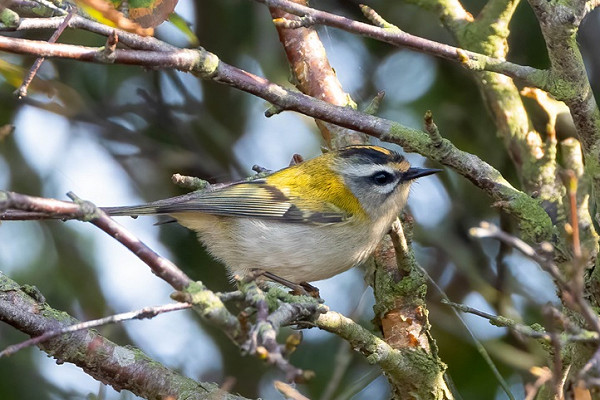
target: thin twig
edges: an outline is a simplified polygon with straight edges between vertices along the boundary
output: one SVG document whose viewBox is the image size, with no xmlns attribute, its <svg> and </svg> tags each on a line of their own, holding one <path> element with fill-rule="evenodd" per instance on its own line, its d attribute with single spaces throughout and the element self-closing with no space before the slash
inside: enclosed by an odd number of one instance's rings
<svg viewBox="0 0 600 400">
<path fill-rule="evenodd" d="M 375 10 L 368 6 L 360 3 L 359 7 L 364 16 L 370 20 L 373 24 L 379 27 L 384 29 L 388 29 L 400 31 L 401 30 L 397 26 L 392 24 L 387 21 L 379 14 Z"/>
<path fill-rule="evenodd" d="M 71 192 L 67 195 L 75 201 L 72 203 L 51 199 L 29 196 L 11 192 L 0 191 L 0 211 L 7 210 L 0 214 L 0 219 L 5 219 L 6 214 L 11 215 L 10 211 L 15 210 L 27 213 L 33 213 L 37 218 L 42 214 L 55 218 L 75 218 L 90 222 L 106 232 L 129 249 L 139 258 L 147 264 L 155 274 L 173 286 L 177 290 L 184 290 L 192 281 L 189 277 L 170 261 L 162 257 L 156 253 L 122 226 L 110 218 L 102 210 L 91 203 L 80 199 Z"/>
<path fill-rule="evenodd" d="M 536 397 L 539 391 L 546 383 L 552 379 L 552 373 L 548 367 L 538 368 L 540 367 L 534 367 L 529 371 L 534 374 L 537 378 L 534 383 L 529 383 L 525 385 L 525 390 L 526 396 L 524 400 L 534 400 Z"/>
<path fill-rule="evenodd" d="M 44 57 L 38 57 L 33 64 L 20 87 L 15 91 L 15 95 L 20 99 L 26 96 L 28 88 L 45 59 Z M 67 27 L 69 22 L 73 16 L 73 12 L 69 12 L 62 22 L 57 28 L 56 30 L 49 39 L 47 43 L 55 43 Z"/>
<path fill-rule="evenodd" d="M 86 329 L 89 329 L 100 326 L 134 319 L 141 319 L 152 318 L 158 314 L 190 308 L 194 305 L 187 303 L 175 303 L 166 305 L 151 307 L 146 307 L 139 310 L 117 314 L 94 320 L 83 322 L 53 330 L 46 331 L 42 335 L 34 337 L 17 344 L 11 345 L 0 352 L 0 358 L 9 356 L 27 347 L 33 346 L 60 335 Z"/>
<path fill-rule="evenodd" d="M 77 15 L 73 15 L 67 26 L 73 29 L 83 29 L 106 37 L 110 36 L 111 32 L 116 31 L 119 37 L 121 43 L 133 49 L 163 51 L 169 51 L 176 50 L 176 47 L 152 37 L 144 37 L 119 29 L 105 25 Z M 0 31 L 26 31 L 44 29 L 57 29 L 66 17 L 62 16 L 61 17 L 39 18 L 21 18 L 17 27 L 0 27 Z"/>
<path fill-rule="evenodd" d="M 577 197 L 576 199 L 577 191 L 578 181 L 574 171 L 568 169 L 564 174 L 566 175 L 565 180 L 565 187 L 566 187 L 569 200 L 569 207 L 570 223 L 572 231 L 571 233 L 573 249 L 574 261 L 576 263 L 581 263 L 582 254 L 581 249 L 577 204 Z"/>
<path fill-rule="evenodd" d="M 515 400 L 515 398 L 511 391 L 510 387 L 500 372 L 483 345 L 466 323 L 456 308 L 452 307 L 452 311 L 467 332 L 475 348 L 487 365 L 505 393 L 510 400 Z M 443 301 L 447 302 L 448 304 L 452 303 L 445 292 L 431 277 L 423 267 L 417 264 L 422 272 L 428 279 L 432 287 L 434 287 L 440 295 Z"/>
<path fill-rule="evenodd" d="M 520 239 L 500 230 L 497 226 L 483 221 L 479 227 L 470 229 L 470 234 L 476 237 L 492 237 L 505 242 L 518 250 L 531 259 L 537 262 L 544 270 L 550 274 L 559 288 L 561 297 L 568 307 L 580 312 L 592 330 L 600 334 L 600 320 L 598 316 L 591 306 L 583 296 L 582 290 L 575 288 L 564 278 L 557 265 L 551 260 L 541 255 L 525 242 Z"/>
<path fill-rule="evenodd" d="M 461 304 L 449 301 L 443 298 L 441 301 L 442 304 L 446 304 L 463 312 L 473 314 L 489 320 L 492 325 L 509 328 L 525 336 L 537 339 L 542 339 L 548 342 L 552 341 L 549 332 L 536 330 L 526 325 L 520 324 L 515 321 L 508 318 L 487 313 L 483 311 Z"/>
<path fill-rule="evenodd" d="M 433 113 L 429 110 L 427 110 L 424 116 L 424 124 L 425 130 L 428 134 L 430 138 L 433 145 L 436 146 L 440 146 L 442 143 L 442 137 L 440 133 L 438 128 L 433 119 Z"/>
<path fill-rule="evenodd" d="M 295 400 L 309 400 L 309 398 L 301 394 L 298 390 L 286 383 L 279 381 L 275 381 L 274 386 L 281 394 L 285 396 L 286 399 Z"/>
<path fill-rule="evenodd" d="M 552 307 L 545 307 L 544 312 L 547 321 L 546 324 L 549 328 L 550 343 L 552 347 L 552 386 L 557 400 L 563 400 L 564 396 L 561 381 L 563 364 L 562 359 L 561 343 L 559 339 L 558 328 L 555 321 L 559 313 Z"/>
<path fill-rule="evenodd" d="M 482 222 L 479 227 L 470 228 L 469 233 L 473 236 L 481 238 L 486 237 L 493 237 L 508 244 L 539 264 L 546 272 L 548 272 L 561 288 L 568 288 L 568 284 L 563 277 L 558 267 L 551 261 L 547 258 L 541 255 L 529 245 L 520 239 L 505 232 L 500 230 L 496 225 L 486 222 Z"/>
<path fill-rule="evenodd" d="M 508 328 L 520 334 L 535 339 L 539 339 L 551 343 L 553 339 L 552 333 L 542 330 L 538 330 L 526 325 L 517 322 L 506 317 L 490 314 L 463 304 L 455 303 L 443 298 L 440 303 L 448 305 L 463 312 L 473 314 L 489 320 L 492 325 Z M 578 333 L 565 336 L 561 343 L 581 342 L 584 343 L 596 343 L 600 342 L 600 334 L 596 332 L 586 331 L 579 331 Z"/>
</svg>

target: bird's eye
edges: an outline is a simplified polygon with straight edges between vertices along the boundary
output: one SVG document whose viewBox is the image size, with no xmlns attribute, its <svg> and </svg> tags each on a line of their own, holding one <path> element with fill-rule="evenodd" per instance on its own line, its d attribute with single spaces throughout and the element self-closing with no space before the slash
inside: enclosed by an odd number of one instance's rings
<svg viewBox="0 0 600 400">
<path fill-rule="evenodd" d="M 393 174 L 390 173 L 386 171 L 380 171 L 375 173 L 369 178 L 377 185 L 385 185 L 390 183 L 393 182 L 394 178 Z"/>
</svg>

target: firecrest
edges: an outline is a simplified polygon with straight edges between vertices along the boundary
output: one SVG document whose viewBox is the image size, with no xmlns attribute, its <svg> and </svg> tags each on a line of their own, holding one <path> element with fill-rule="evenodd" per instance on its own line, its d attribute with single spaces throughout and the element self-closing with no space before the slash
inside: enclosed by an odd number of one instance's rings
<svg viewBox="0 0 600 400">
<path fill-rule="evenodd" d="M 244 276 L 252 270 L 258 268 L 295 283 L 315 281 L 331 277 L 363 262 L 374 250 L 406 203 L 410 185 L 414 179 L 435 173 L 440 170 L 411 167 L 402 155 L 384 148 L 373 146 L 349 146 L 280 170 L 264 178 L 234 183 L 133 207 L 116 207 L 104 209 L 111 215 L 169 214 L 181 224 L 197 232 L 199 239 L 213 256 L 223 262 L 233 274 Z"/>
</svg>

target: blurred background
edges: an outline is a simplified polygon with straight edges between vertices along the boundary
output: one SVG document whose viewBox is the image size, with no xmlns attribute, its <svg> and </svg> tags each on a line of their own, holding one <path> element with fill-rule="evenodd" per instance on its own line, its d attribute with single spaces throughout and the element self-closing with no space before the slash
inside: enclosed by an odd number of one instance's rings
<svg viewBox="0 0 600 400">
<path fill-rule="evenodd" d="M 322 142 L 312 119 L 287 111 L 267 119 L 263 114 L 268 105 L 262 100 L 223 85 L 198 80 L 185 73 L 57 60 L 45 61 L 27 98 L 19 101 L 12 94 L 16 88 L 10 74 L 28 70 L 34 58 L 0 53 L 0 130 L 13 124 L 15 130 L 0 140 L 0 189 L 62 199 L 68 190 L 101 206 L 130 205 L 184 193 L 169 180 L 174 172 L 201 177 L 215 183 L 249 176 L 253 163 L 273 170 L 287 166 L 294 152 L 308 158 L 319 155 Z M 541 306 L 557 301 L 551 281 L 539 268 L 516 253 L 498 260 L 499 246 L 494 241 L 470 239 L 468 229 L 483 220 L 493 221 L 511 232 L 516 229 L 492 207 L 490 199 L 457 174 L 449 170 L 414 184 L 408 207 L 415 218 L 415 249 L 419 262 L 452 300 L 492 313 L 499 313 L 531 323 L 541 320 Z M 465 151 L 472 152 L 500 170 L 511 183 L 518 186 L 516 175 L 469 72 L 454 64 L 326 27 L 318 30 L 343 87 L 363 109 L 381 89 L 387 93 L 378 115 L 420 129 L 424 112 L 431 109 L 443 136 Z M 19 283 L 36 285 L 52 306 L 84 320 L 169 302 L 170 287 L 154 276 L 142 262 L 92 225 L 74 221 L 46 222 L 7 222 L 0 224 L 0 270 Z M 200 321 L 192 311 L 186 311 L 101 328 L 100 332 L 119 344 L 133 344 L 157 360 L 193 378 L 231 385 L 229 390 L 249 397 L 280 398 L 271 382 L 284 376 L 253 357 L 244 357 L 219 331 Z M 463 316 L 471 334 L 440 300 L 439 292 L 430 286 L 428 302 L 433 333 L 457 389 L 465 399 L 505 399 L 488 366 L 474 348 L 471 333 L 482 342 L 516 394 L 522 393 L 531 366 L 541 364 L 541 351 L 530 341 L 524 341 L 478 317 Z M 266 7 L 247 0 L 202 1 L 180 0 L 176 10 L 190 23 L 202 46 L 224 61 L 291 88 L 287 63 Z M 316 378 L 298 388 L 312 399 L 386 399 L 387 383 L 377 370 L 335 336 L 314 330 L 304 330 L 304 341 L 291 360 L 298 366 L 316 371 Z M 79 399 L 95 393 L 106 399 L 135 398 L 131 393 L 118 393 L 97 383 L 72 364 L 58 365 L 38 349 L 27 349 L 0 361 L 0 399 Z M 146 243 L 214 291 L 231 290 L 224 268 L 208 257 L 191 232 L 174 224 L 155 226 L 153 217 L 120 220 Z M 371 328 L 373 295 L 363 282 L 363 270 L 358 268 L 317 284 L 327 305 Z M 512 22 L 509 61 L 544 68 L 548 63 L 545 46 L 529 5 L 521 3 Z M 434 16 L 414 6 L 381 0 L 363 1 L 406 32 L 453 45 L 454 41 Z M 578 37 L 596 93 L 600 82 L 600 47 L 592 45 L 600 36 L 598 11 L 586 18 Z M 326 1 L 316 6 L 363 21 L 356 1 Z M 83 31 L 66 31 L 59 41 L 101 47 L 105 39 Z M 157 29 L 158 38 L 183 47 L 190 45 L 182 33 L 167 23 Z M 0 348 L 25 339 L 24 335 L 0 323 Z M 526 99 L 533 121 L 543 128 L 544 116 L 532 101 Z M 407 154 L 411 164 L 440 167 L 415 154 Z M 482 4 L 477 0 L 464 1 L 466 8 L 476 16 Z M 46 40 L 52 32 L 19 33 L 19 36 Z M 342 377 L 338 384 L 331 384 L 333 375 Z"/>
</svg>

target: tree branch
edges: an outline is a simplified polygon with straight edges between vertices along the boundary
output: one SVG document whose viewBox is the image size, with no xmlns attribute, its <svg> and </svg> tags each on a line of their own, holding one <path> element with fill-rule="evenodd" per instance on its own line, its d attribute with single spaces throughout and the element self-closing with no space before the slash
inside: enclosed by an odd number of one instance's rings
<svg viewBox="0 0 600 400">
<path fill-rule="evenodd" d="M 356 108 L 356 104 L 352 100 L 348 94 L 344 92 L 340 83 L 326 56 L 325 49 L 314 27 L 303 27 L 295 29 L 291 29 L 275 24 L 282 45 L 284 49 L 293 73 L 296 86 L 301 92 L 310 96 L 338 106 Z M 348 129 L 344 129 L 332 124 L 317 120 L 315 120 L 326 142 L 331 148 L 335 149 L 352 144 L 364 144 L 369 140 L 364 134 Z M 284 12 L 276 8 L 269 8 L 274 21 L 281 19 L 289 20 L 295 16 Z M 307 4 L 305 0 L 297 0 L 298 3 Z"/>
<path fill-rule="evenodd" d="M 558 100 L 562 100 L 569 108 L 582 145 L 585 161 L 586 172 L 592 181 L 594 202 L 598 205 L 600 200 L 600 111 L 596 103 L 587 75 L 581 54 L 578 47 L 576 35 L 581 21 L 585 15 L 586 9 L 584 2 L 557 3 L 540 0 L 528 0 L 539 22 L 546 44 L 551 65 L 549 84 L 552 85 L 549 90 Z M 594 217 L 598 224 L 600 221 L 600 214 L 596 213 Z"/>
<path fill-rule="evenodd" d="M 139 396 L 150 399 L 180 398 L 193 399 L 213 399 L 217 397 L 227 399 L 244 399 L 239 396 L 230 394 L 221 390 L 213 383 L 197 382 L 181 375 L 151 359 L 139 350 L 128 347 L 121 347 L 101 336 L 95 330 L 84 330 L 67 334 L 48 340 L 38 346 L 58 360 L 75 364 L 81 368 L 88 374 L 99 381 L 108 383 L 118 391 L 126 389 Z M 56 310 L 26 291 L 17 283 L 0 273 L 0 320 L 31 336 L 38 336 L 50 331 L 60 330 L 77 323 L 77 320 L 63 312 Z"/>
<path fill-rule="evenodd" d="M 457 62 L 469 69 L 479 71 L 488 71 L 501 73 L 514 78 L 518 78 L 528 85 L 542 88 L 546 87 L 547 72 L 530 67 L 516 64 L 500 59 L 465 50 L 418 37 L 396 29 L 386 29 L 352 20 L 348 18 L 300 5 L 288 0 L 255 0 L 271 7 L 275 7 L 293 14 L 304 17 L 310 17 L 315 24 L 321 24 L 330 26 L 385 42 L 397 46 L 404 47 L 434 56 Z"/>
<path fill-rule="evenodd" d="M 325 314 L 321 314 L 315 322 L 316 326 L 324 330 L 334 333 L 348 341 L 354 349 L 362 353 L 371 364 L 377 363 L 395 387 L 404 388 L 409 391 L 404 393 L 414 393 L 416 398 L 449 399 L 453 398 L 447 387 L 439 370 L 439 365 L 434 356 L 420 349 L 411 348 L 395 349 L 350 319 L 338 313 L 331 311 Z M 423 382 L 427 382 L 431 385 L 418 385 Z"/>
<path fill-rule="evenodd" d="M 145 50 L 166 51 L 178 49 L 176 47 L 154 38 L 155 37 L 144 37 L 96 22 L 74 14 L 68 22 L 68 27 L 74 29 L 82 29 L 107 37 L 115 30 L 118 32 L 120 43 L 121 43 L 133 49 Z M 21 18 L 16 26 L 0 26 L 0 31 L 24 31 L 44 29 L 51 29 L 56 30 L 66 19 L 65 15 L 60 17 L 38 18 Z"/>
<path fill-rule="evenodd" d="M 108 324 L 122 322 L 127 320 L 152 318 L 159 314 L 191 308 L 193 304 L 187 303 L 172 303 L 170 304 L 153 307 L 145 307 L 139 310 L 112 315 L 102 318 L 78 323 L 56 330 L 45 331 L 42 335 L 33 337 L 20 343 L 9 346 L 0 352 L 0 358 L 9 356 L 27 347 L 37 345 L 50 339 L 63 334 L 103 326 Z"/>
<path fill-rule="evenodd" d="M 239 345 L 242 341 L 241 330 L 239 322 L 226 308 L 217 295 L 203 286 L 201 282 L 193 282 L 188 276 L 169 260 L 160 256 L 119 224 L 110 218 L 100 209 L 89 202 L 82 201 L 72 194 L 70 195 L 77 201 L 72 203 L 55 200 L 29 196 L 10 192 L 0 191 L 0 220 L 4 220 L 6 214 L 11 215 L 10 211 L 33 212 L 36 217 L 45 214 L 47 218 L 62 218 L 71 219 L 75 218 L 92 223 L 114 238 L 130 250 L 139 258 L 150 267 L 153 273 L 168 283 L 177 290 L 185 292 L 189 298 L 183 299 L 194 304 L 194 310 L 213 324 L 221 328 L 233 342 Z"/>
</svg>

